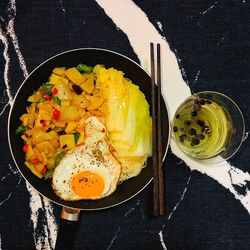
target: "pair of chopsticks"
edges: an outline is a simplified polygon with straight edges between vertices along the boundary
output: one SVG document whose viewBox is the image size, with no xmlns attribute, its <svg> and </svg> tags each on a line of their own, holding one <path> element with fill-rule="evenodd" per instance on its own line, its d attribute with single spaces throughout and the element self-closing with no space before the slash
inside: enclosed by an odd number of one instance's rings
<svg viewBox="0 0 250 250">
<path fill-rule="evenodd" d="M 164 182 L 163 170 L 162 155 L 162 137 L 161 114 L 161 69 L 160 46 L 159 42 L 157 45 L 156 66 L 155 64 L 154 47 L 154 43 L 151 42 L 150 45 L 151 67 L 151 83 L 152 117 L 153 137 L 152 135 L 153 153 L 153 212 L 154 216 L 165 215 Z M 157 82 L 155 80 L 155 65 L 156 67 Z M 155 82 L 158 87 L 156 92 Z"/>
</svg>

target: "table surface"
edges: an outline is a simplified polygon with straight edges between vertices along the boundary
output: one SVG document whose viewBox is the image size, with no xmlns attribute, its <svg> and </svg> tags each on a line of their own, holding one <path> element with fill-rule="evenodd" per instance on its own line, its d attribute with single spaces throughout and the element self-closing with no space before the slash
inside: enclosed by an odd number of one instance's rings
<svg viewBox="0 0 250 250">
<path fill-rule="evenodd" d="M 250 179 L 249 170 L 250 162 L 248 130 L 250 115 L 250 90 L 249 86 L 250 78 L 250 3 L 246 0 L 206 0 L 202 1 L 188 0 L 173 1 L 161 0 L 150 1 L 136 0 L 105 0 L 87 1 L 71 0 L 44 1 L 12 0 L 0 0 L 0 9 L 0 140 L 2 145 L 0 151 L 0 249 L 54 249 L 61 208 L 38 195 L 19 174 L 10 154 L 7 137 L 7 120 L 10 107 L 16 92 L 22 82 L 33 69 L 46 59 L 62 51 L 82 47 L 95 47 L 109 49 L 125 55 L 142 65 L 145 70 L 149 72 L 149 41 L 160 42 L 162 46 L 163 68 L 163 93 L 172 115 L 176 105 L 192 92 L 204 90 L 213 90 L 221 92 L 232 98 L 240 107 L 244 115 L 246 124 L 246 134 L 240 151 L 231 160 L 216 167 L 203 166 L 187 160 L 173 148 L 170 148 L 164 162 L 166 198 L 166 215 L 159 218 L 152 218 L 152 186 L 150 185 L 134 198 L 119 206 L 110 209 L 94 212 L 82 212 L 81 223 L 76 238 L 75 249 L 235 249 L 250 249 L 250 243 Z"/>
</svg>

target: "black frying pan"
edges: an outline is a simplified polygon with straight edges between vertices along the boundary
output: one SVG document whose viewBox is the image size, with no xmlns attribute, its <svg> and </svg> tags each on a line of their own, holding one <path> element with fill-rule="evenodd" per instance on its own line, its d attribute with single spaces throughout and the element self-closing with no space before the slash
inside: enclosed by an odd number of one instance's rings
<svg viewBox="0 0 250 250">
<path fill-rule="evenodd" d="M 8 123 L 8 138 L 12 156 L 17 167 L 23 176 L 39 193 L 53 202 L 64 207 L 62 213 L 62 217 L 66 220 L 63 222 L 67 223 L 67 219 L 73 221 L 78 219 L 79 210 L 97 210 L 112 207 L 120 204 L 133 197 L 146 187 L 152 179 L 151 158 L 148 158 L 147 165 L 138 176 L 120 184 L 115 192 L 110 196 L 99 200 L 91 201 L 65 201 L 56 196 L 52 189 L 50 181 L 46 181 L 38 178 L 24 165 L 24 154 L 22 151 L 23 142 L 20 136 L 15 135 L 15 130 L 20 124 L 20 116 L 25 112 L 28 105 L 27 98 L 43 83 L 47 81 L 54 67 L 63 67 L 61 66 L 72 67 L 82 63 L 92 66 L 99 64 L 103 64 L 107 67 L 113 67 L 124 72 L 126 77 L 132 80 L 133 83 L 137 84 L 145 95 L 149 105 L 151 102 L 151 81 L 149 75 L 136 63 L 130 59 L 120 54 L 108 50 L 92 48 L 86 49 L 77 49 L 64 52 L 49 59 L 38 66 L 21 85 L 16 95 L 10 111 Z M 162 101 L 162 112 L 163 142 L 163 154 L 165 154 L 168 146 L 169 138 L 169 123 L 167 110 L 163 98 Z M 62 236 L 62 240 L 70 241 L 68 234 L 67 238 Z M 60 235 L 61 229 L 59 229 L 59 237 Z"/>
</svg>

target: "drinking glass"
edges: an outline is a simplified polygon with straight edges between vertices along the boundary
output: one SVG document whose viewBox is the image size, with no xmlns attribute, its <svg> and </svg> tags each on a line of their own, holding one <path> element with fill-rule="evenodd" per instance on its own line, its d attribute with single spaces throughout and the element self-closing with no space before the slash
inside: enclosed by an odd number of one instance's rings
<svg viewBox="0 0 250 250">
<path fill-rule="evenodd" d="M 172 137 L 181 151 L 194 160 L 212 164 L 221 162 L 230 158 L 238 151 L 243 140 L 245 132 L 245 125 L 242 113 L 236 103 L 226 95 L 212 91 L 204 91 L 202 92 L 195 93 L 186 99 L 178 108 L 172 121 Z"/>
</svg>

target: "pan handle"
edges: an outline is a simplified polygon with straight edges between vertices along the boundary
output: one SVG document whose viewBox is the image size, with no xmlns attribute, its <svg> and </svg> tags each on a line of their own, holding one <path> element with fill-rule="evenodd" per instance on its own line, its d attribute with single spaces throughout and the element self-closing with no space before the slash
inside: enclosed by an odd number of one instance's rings
<svg viewBox="0 0 250 250">
<path fill-rule="evenodd" d="M 61 213 L 60 224 L 57 237 L 55 248 L 55 250 L 69 250 L 73 249 L 74 242 L 77 232 L 77 230 L 79 226 L 79 220 L 80 210 L 67 207 L 63 207 Z"/>
</svg>

